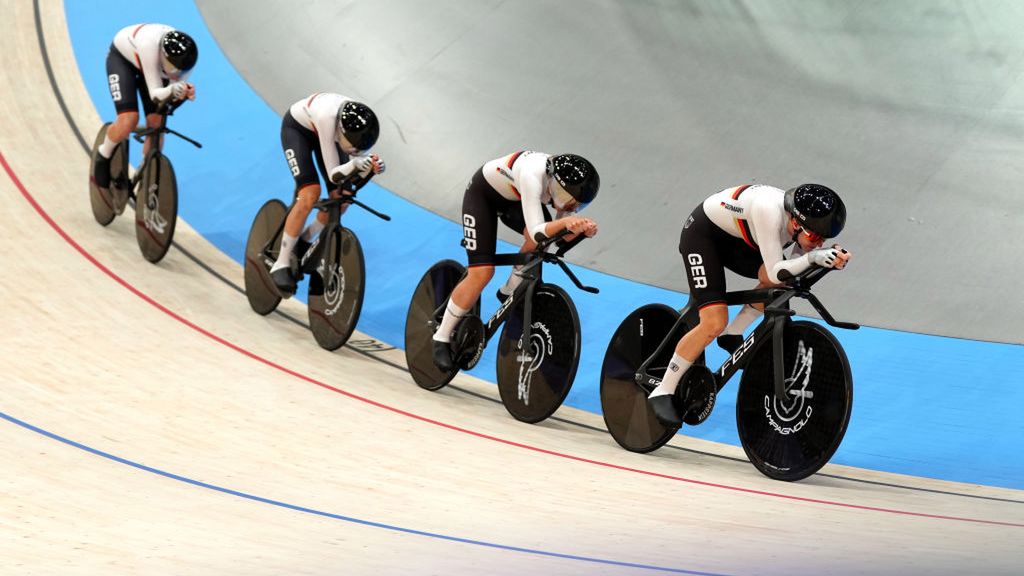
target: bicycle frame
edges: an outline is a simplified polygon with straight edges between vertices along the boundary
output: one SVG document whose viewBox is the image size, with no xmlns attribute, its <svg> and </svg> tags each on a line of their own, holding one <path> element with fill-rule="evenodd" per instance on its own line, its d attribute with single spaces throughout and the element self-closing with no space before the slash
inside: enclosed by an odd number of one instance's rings
<svg viewBox="0 0 1024 576">
<path fill-rule="evenodd" d="M 773 347 L 774 390 L 777 400 L 787 400 L 783 367 L 783 330 L 786 324 L 785 319 L 796 314 L 789 306 L 790 300 L 797 297 L 806 299 L 826 323 L 837 328 L 858 329 L 860 325 L 835 320 L 816 296 L 810 293 L 810 287 L 833 269 L 814 268 L 793 279 L 788 287 L 730 292 L 726 294 L 726 305 L 765 303 L 764 319 L 736 351 L 731 354 L 713 374 L 716 386 L 716 392 L 721 390 L 736 372 L 746 367 L 756 350 L 770 340 Z M 664 352 L 667 346 L 675 346 L 681 337 L 686 326 L 695 326 L 699 321 L 699 311 L 690 301 L 680 312 L 680 316 L 656 350 L 638 369 L 635 375 L 635 382 L 642 387 L 657 385 L 662 380 L 649 375 L 648 369 L 655 358 Z"/>
<path fill-rule="evenodd" d="M 129 197 L 134 201 L 136 200 L 135 189 L 150 162 L 162 155 L 162 134 L 167 133 L 175 135 L 198 148 L 203 148 L 200 143 L 174 130 L 167 127 L 167 119 L 185 101 L 180 101 L 167 105 L 162 105 L 159 110 L 161 121 L 159 126 L 152 128 L 133 129 L 133 136 L 137 142 L 142 143 L 146 137 L 158 135 L 159 141 L 152 146 L 149 152 L 144 155 L 143 161 L 139 166 L 134 176 L 128 179 L 127 184 Z M 158 162 L 156 180 L 159 181 L 160 164 Z"/>
<path fill-rule="evenodd" d="M 370 181 L 374 175 L 372 172 L 366 176 L 354 175 L 341 183 L 333 189 L 339 196 L 320 201 L 314 204 L 314 209 L 326 212 L 328 216 L 328 222 L 311 245 L 299 257 L 299 269 L 305 270 L 307 262 L 315 262 L 319 256 L 322 246 L 321 240 L 336 228 L 340 226 L 341 206 L 347 204 L 354 204 L 364 209 L 385 221 L 391 221 L 390 216 L 377 211 L 356 199 L 356 191 Z M 279 225 L 276 231 L 262 248 L 261 253 L 270 257 L 269 249 L 282 234 L 287 220 L 283 219 Z M 289 214 L 294 205 L 294 201 L 288 209 Z"/>
<path fill-rule="evenodd" d="M 585 236 L 581 234 L 571 241 L 560 244 L 556 252 L 548 254 L 547 249 L 553 244 L 560 241 L 569 232 L 565 228 L 557 234 L 540 242 L 533 252 L 495 255 L 494 266 L 524 265 L 519 274 L 523 277 L 523 281 L 501 305 L 484 326 L 483 349 L 487 346 L 490 340 L 499 330 L 514 308 L 514 304 L 522 299 L 524 305 L 522 342 L 529 342 L 532 335 L 532 304 L 535 288 L 542 278 L 542 266 L 543 262 L 556 263 L 579 289 L 595 294 L 600 291 L 596 288 L 583 285 L 562 259 L 565 253 L 583 240 Z M 444 312 L 448 299 L 443 302 L 434 312 L 435 318 Z M 528 351 L 524 350 L 524 362 L 532 361 Z"/>
</svg>

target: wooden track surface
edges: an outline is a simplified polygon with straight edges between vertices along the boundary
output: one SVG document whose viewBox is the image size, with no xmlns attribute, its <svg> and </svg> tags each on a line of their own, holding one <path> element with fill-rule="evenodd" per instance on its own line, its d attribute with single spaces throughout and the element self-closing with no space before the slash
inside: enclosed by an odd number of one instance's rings
<svg viewBox="0 0 1024 576">
<path fill-rule="evenodd" d="M 3 242 L 0 431 L 0 574 L 640 574 L 661 567 L 685 573 L 746 574 L 1018 574 L 1023 557 L 1024 497 L 1020 492 L 911 478 L 832 466 L 807 481 L 790 485 L 765 479 L 743 460 L 741 450 L 680 437 L 654 455 L 636 455 L 621 450 L 606 433 L 574 424 L 602 427 L 601 416 L 563 409 L 559 420 L 528 427 L 512 420 L 498 403 L 494 386 L 460 376 L 454 388 L 431 394 L 416 387 L 402 368 L 402 352 L 321 351 L 306 329 L 282 316 L 252 314 L 243 295 L 175 248 L 156 267 L 141 259 L 130 218 L 121 217 L 106 229 L 96 225 L 88 208 L 86 155 L 59 104 L 44 66 L 31 2 L 2 0 L 6 32 L 0 36 L 1 119 L 0 238 Z M 41 21 L 56 84 L 74 124 L 89 142 L 101 122 L 79 79 L 59 2 L 42 2 Z M 241 268 L 180 222 L 175 239 L 182 248 L 239 287 Z M 284 302 L 283 313 L 304 320 L 301 303 Z"/>
</svg>

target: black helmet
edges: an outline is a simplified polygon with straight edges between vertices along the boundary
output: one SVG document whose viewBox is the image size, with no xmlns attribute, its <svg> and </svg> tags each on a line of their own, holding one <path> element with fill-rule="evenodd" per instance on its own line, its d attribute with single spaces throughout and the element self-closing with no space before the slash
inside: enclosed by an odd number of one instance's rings
<svg viewBox="0 0 1024 576">
<path fill-rule="evenodd" d="M 186 72 L 192 69 L 196 63 L 198 58 L 198 52 L 197 45 L 191 37 L 183 32 L 174 30 L 164 34 L 161 43 L 162 54 L 174 67 L 183 72 Z"/>
<path fill-rule="evenodd" d="M 560 154 L 551 156 L 547 159 L 546 171 L 554 180 L 581 208 L 594 200 L 598 193 L 600 186 L 600 178 L 594 166 L 587 160 L 579 155 L 571 154 Z M 568 203 L 563 201 L 563 205 Z"/>
<path fill-rule="evenodd" d="M 338 128 L 340 132 L 350 144 L 360 151 L 366 151 L 374 145 L 379 135 L 379 122 L 374 112 L 367 105 L 354 101 L 348 101 L 338 109 Z"/>
<path fill-rule="evenodd" d="M 793 215 L 803 227 L 825 238 L 836 238 L 844 228 L 846 219 L 846 209 L 844 203 L 836 193 L 828 187 L 817 184 L 803 184 L 785 191 L 784 206 L 787 212 Z"/>
</svg>

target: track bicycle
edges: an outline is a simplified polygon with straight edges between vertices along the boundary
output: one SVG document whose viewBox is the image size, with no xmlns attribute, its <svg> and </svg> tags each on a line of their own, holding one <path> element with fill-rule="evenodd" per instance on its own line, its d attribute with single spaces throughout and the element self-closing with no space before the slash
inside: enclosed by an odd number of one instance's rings
<svg viewBox="0 0 1024 576">
<path fill-rule="evenodd" d="M 118 143 L 111 157 L 111 188 L 105 191 L 97 186 L 93 172 L 98 149 L 103 142 L 111 123 L 105 123 L 98 132 L 90 156 L 90 201 L 94 217 L 100 225 L 108 226 L 130 201 L 135 209 L 136 235 L 138 245 L 144 257 L 152 263 L 159 262 L 166 254 L 172 242 L 177 218 L 178 200 L 176 176 L 170 160 L 162 151 L 162 135 L 168 132 L 199 148 L 203 147 L 200 143 L 174 130 L 167 127 L 167 119 L 184 101 L 161 105 L 157 110 L 161 117 L 160 125 L 152 128 L 140 127 L 133 130 L 133 137 L 141 144 L 147 136 L 157 139 L 145 155 L 142 163 L 132 176 L 130 172 L 128 140 Z"/>
<path fill-rule="evenodd" d="M 411 300 L 405 325 L 405 349 L 407 364 L 414 381 L 425 390 L 439 390 L 451 381 L 459 370 L 471 370 L 479 361 L 489 341 L 501 329 L 497 362 L 497 378 L 500 397 L 508 412 L 519 421 L 534 423 L 542 421 L 555 412 L 565 399 L 574 380 L 580 357 L 581 337 L 579 317 L 573 301 L 561 287 L 543 281 L 541 272 L 544 263 L 557 264 L 579 289 L 596 294 L 599 289 L 583 285 L 563 260 L 565 254 L 586 237 L 581 234 L 571 241 L 562 241 L 568 230 L 540 241 L 533 252 L 496 255 L 495 266 L 523 265 L 520 273 L 524 279 L 486 323 L 480 319 L 480 301 L 457 325 L 451 344 L 454 367 L 450 372 L 443 372 L 434 365 L 432 354 L 432 337 L 440 322 L 452 291 L 466 274 L 466 268 L 450 258 L 436 263 L 420 279 Z M 556 252 L 547 251 L 557 243 Z"/>
<path fill-rule="evenodd" d="M 736 416 L 740 442 L 751 463 L 767 477 L 791 482 L 812 475 L 828 462 L 845 435 L 852 408 L 852 376 L 849 361 L 837 339 L 821 323 L 790 319 L 796 313 L 789 307 L 790 299 L 805 298 L 829 326 L 846 329 L 858 329 L 858 324 L 836 321 L 809 289 L 832 269 L 813 268 L 790 281 L 786 287 L 730 292 L 725 295 L 727 305 L 765 303 L 764 319 L 714 373 L 706 367 L 704 353 L 686 373 L 672 400 L 685 425 L 697 425 L 705 421 L 713 410 L 718 393 L 736 372 L 743 370 L 737 397 Z M 629 451 L 646 453 L 665 445 L 679 429 L 661 425 L 646 401 L 648 396 L 661 381 L 678 340 L 699 322 L 699 310 L 690 303 L 679 312 L 664 304 L 649 304 L 636 309 L 621 323 L 609 343 L 602 366 L 600 392 L 605 424 L 616 442 Z"/>
<path fill-rule="evenodd" d="M 354 232 L 341 224 L 341 206 L 353 204 L 388 222 L 391 217 L 377 211 L 356 199 L 356 192 L 372 178 L 372 172 L 368 176 L 354 175 L 339 185 L 331 198 L 317 202 L 314 209 L 327 212 L 327 223 L 311 244 L 300 240 L 296 243 L 292 273 L 298 282 L 308 273 L 308 309 L 310 328 L 317 343 L 324 349 L 333 351 L 344 345 L 353 332 L 361 311 L 365 287 L 365 261 L 360 243 Z M 247 240 L 244 269 L 245 291 L 251 308 L 260 315 L 266 315 L 275 310 L 282 298 L 292 296 L 281 294 L 270 275 L 270 270 L 278 256 L 288 209 L 279 199 L 271 199 L 262 206 L 255 217 Z"/>
</svg>

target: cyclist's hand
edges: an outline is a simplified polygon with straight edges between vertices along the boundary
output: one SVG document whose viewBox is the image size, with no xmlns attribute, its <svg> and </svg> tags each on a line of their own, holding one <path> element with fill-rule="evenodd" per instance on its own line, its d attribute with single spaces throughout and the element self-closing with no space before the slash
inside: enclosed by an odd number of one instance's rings
<svg viewBox="0 0 1024 576">
<path fill-rule="evenodd" d="M 191 101 L 195 101 L 196 93 L 194 84 L 189 83 L 185 83 L 186 89 L 186 93 L 184 97 Z"/>
<path fill-rule="evenodd" d="M 826 268 L 842 268 L 846 261 L 845 259 L 840 262 L 840 256 L 844 255 L 839 248 L 831 247 L 833 248 L 821 248 L 810 251 L 808 254 L 810 261 L 813 265 Z"/>
<path fill-rule="evenodd" d="M 836 261 L 834 267 L 837 269 L 844 269 L 850 259 L 852 255 L 849 251 L 843 248 L 838 244 L 834 244 L 832 248 L 838 251 Z"/>
<path fill-rule="evenodd" d="M 373 154 L 370 156 L 373 162 L 373 172 L 376 174 L 380 174 L 384 172 L 386 167 L 384 162 L 377 154 Z"/>
<path fill-rule="evenodd" d="M 188 93 L 188 86 L 185 82 L 179 81 L 175 81 L 170 84 L 171 94 L 173 100 L 180 101 L 186 98 Z"/>
<path fill-rule="evenodd" d="M 352 165 L 359 174 L 364 177 L 374 170 L 375 164 L 373 158 L 370 156 L 356 156 L 351 159 Z"/>
<path fill-rule="evenodd" d="M 564 226 L 571 233 L 574 238 L 577 234 L 582 233 L 589 237 L 596 235 L 597 231 L 597 224 L 588 218 L 577 216 L 569 216 L 564 218 Z"/>
</svg>

